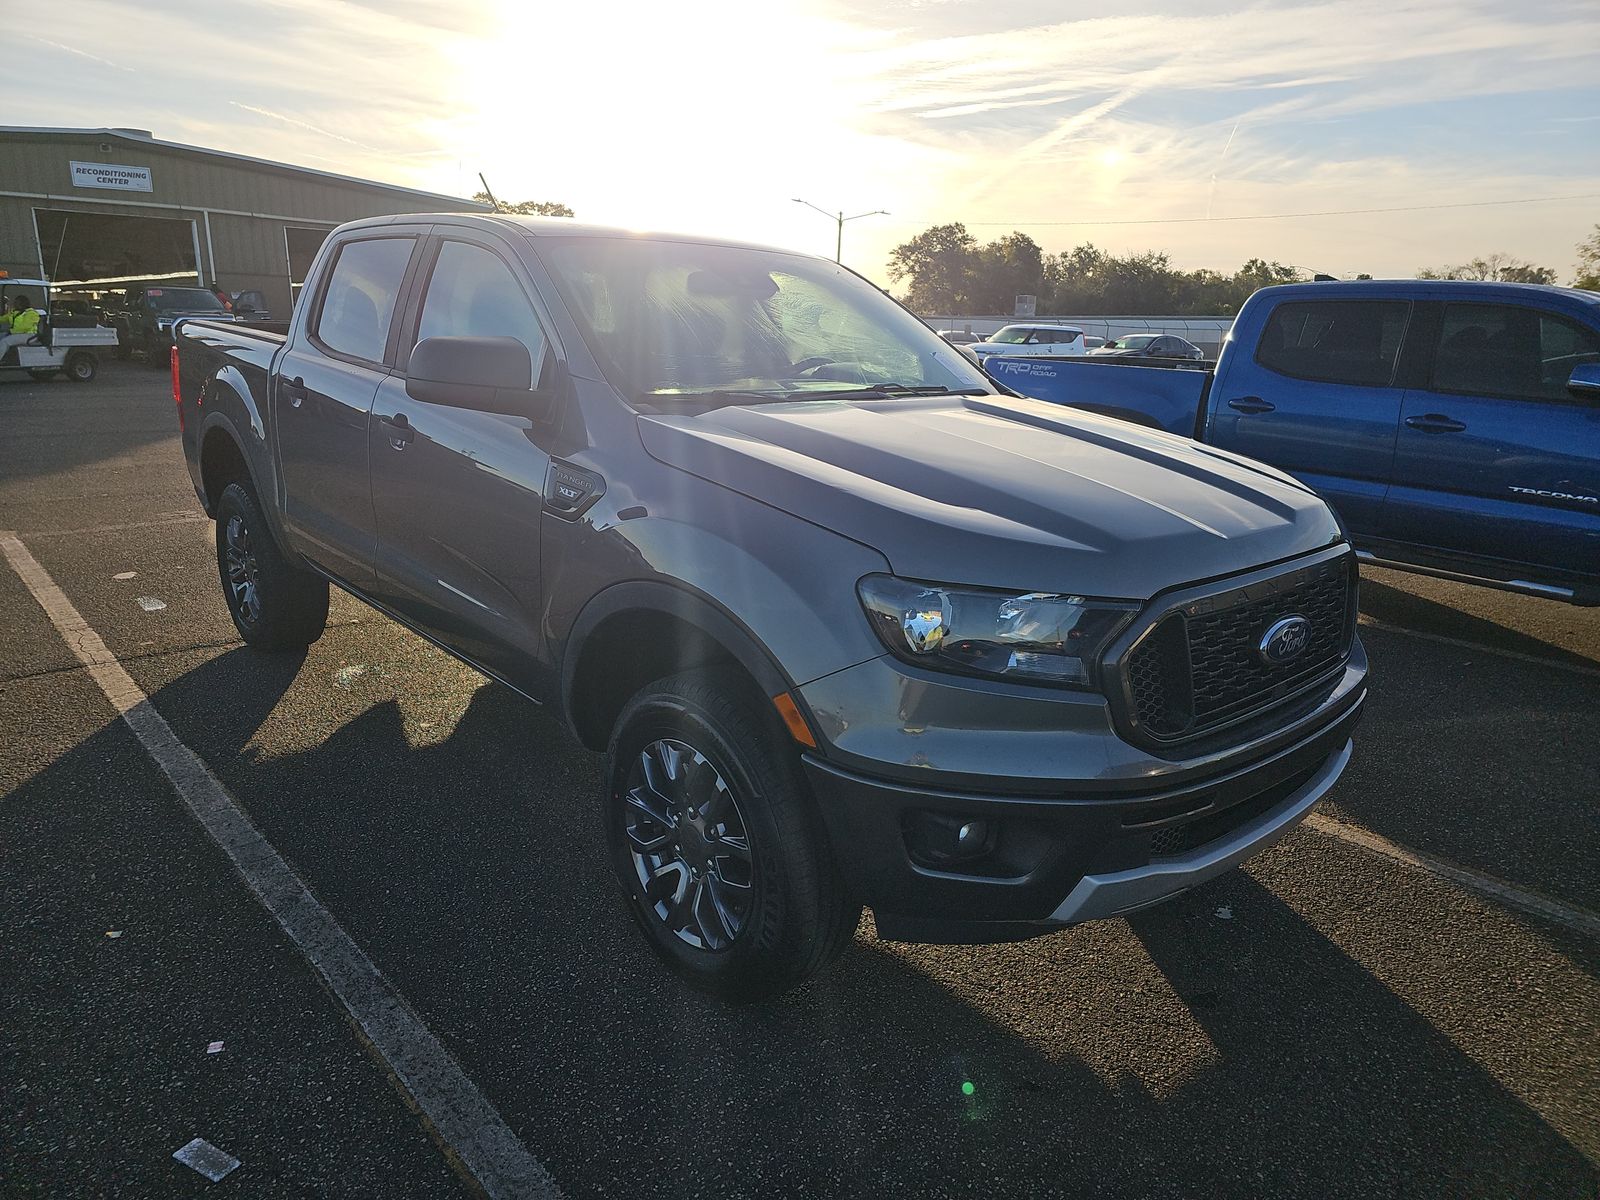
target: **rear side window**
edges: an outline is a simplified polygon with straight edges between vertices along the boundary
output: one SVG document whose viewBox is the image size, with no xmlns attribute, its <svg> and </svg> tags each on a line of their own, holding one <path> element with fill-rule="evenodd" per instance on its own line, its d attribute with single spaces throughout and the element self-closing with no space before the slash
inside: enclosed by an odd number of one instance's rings
<svg viewBox="0 0 1600 1200">
<path fill-rule="evenodd" d="M 338 251 L 324 295 L 313 335 L 328 350 L 373 362 L 382 362 L 390 323 L 415 238 L 368 239 L 346 243 Z"/>
<path fill-rule="evenodd" d="M 1600 361 L 1600 335 L 1557 315 L 1517 305 L 1450 304 L 1446 305 L 1433 369 L 1432 390 L 1523 399 L 1567 401 L 1567 381 L 1573 367 L 1581 363 Z"/>
<path fill-rule="evenodd" d="M 1284 303 L 1273 311 L 1263 332 L 1256 356 L 1257 362 L 1278 373 L 1300 379 L 1361 386 L 1386 386 L 1391 382 L 1410 307 L 1405 301 L 1311 301 Z"/>
</svg>

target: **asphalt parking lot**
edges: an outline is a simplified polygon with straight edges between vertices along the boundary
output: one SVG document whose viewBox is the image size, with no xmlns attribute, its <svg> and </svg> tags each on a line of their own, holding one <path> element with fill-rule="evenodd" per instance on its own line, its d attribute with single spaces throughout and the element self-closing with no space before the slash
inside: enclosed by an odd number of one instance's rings
<svg viewBox="0 0 1600 1200">
<path fill-rule="evenodd" d="M 638 939 L 606 873 L 596 809 L 597 763 L 554 719 L 337 592 L 327 634 L 301 658 L 266 658 L 240 646 L 219 596 L 210 538 L 181 460 L 165 371 L 108 362 L 96 383 L 0 384 L 0 517 L 187 748 L 201 759 L 565 1195 L 758 1196 L 1594 1196 L 1600 1172 L 1600 613 L 1380 571 L 1364 581 L 1362 633 L 1373 662 L 1373 693 L 1352 764 L 1316 821 L 1230 876 L 1138 916 L 999 947 L 917 947 L 878 942 L 868 917 L 840 967 L 815 986 L 765 1006 L 731 1009 L 681 989 Z M 471 1195 L 455 1150 L 407 1102 L 388 1065 L 189 812 L 15 568 L 0 562 L 0 1192 L 12 1197 L 186 1194 L 222 1186 L 244 1195 Z M 216 1185 L 170 1157 L 199 1136 L 243 1163 Z"/>
</svg>

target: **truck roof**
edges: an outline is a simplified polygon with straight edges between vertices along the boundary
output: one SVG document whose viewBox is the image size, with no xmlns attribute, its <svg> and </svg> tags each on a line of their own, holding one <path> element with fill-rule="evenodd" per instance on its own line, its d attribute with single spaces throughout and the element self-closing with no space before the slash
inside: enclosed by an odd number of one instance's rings
<svg viewBox="0 0 1600 1200">
<path fill-rule="evenodd" d="M 807 252 L 785 247 L 705 235 L 670 231 L 653 231 L 581 222 L 568 218 L 530 216 L 507 214 L 445 212 L 401 214 L 373 217 L 349 222 L 339 228 L 368 227 L 425 222 L 470 227 L 513 228 L 529 237 L 607 237 L 690 243 L 806 256 Z"/>
<path fill-rule="evenodd" d="M 1282 284 L 1260 289 L 1277 295 L 1292 292 L 1297 296 L 1339 298 L 1423 298 L 1522 301 L 1556 297 L 1600 307 L 1600 293 L 1562 286 L 1488 281 L 1418 279 L 1374 279 L 1364 280 Z"/>
</svg>

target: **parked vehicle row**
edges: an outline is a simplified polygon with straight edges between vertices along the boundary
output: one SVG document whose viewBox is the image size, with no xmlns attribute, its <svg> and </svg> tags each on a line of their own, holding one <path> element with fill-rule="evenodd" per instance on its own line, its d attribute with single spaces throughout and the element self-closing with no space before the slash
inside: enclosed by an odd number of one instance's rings
<svg viewBox="0 0 1600 1200">
<path fill-rule="evenodd" d="M 868 282 L 828 260 L 721 241 L 646 236 L 563 221 L 451 213 L 371 219 L 338 228 L 320 249 L 286 334 L 238 323 L 183 321 L 174 354 L 174 400 L 195 492 L 215 523 L 219 583 L 241 637 L 263 651 L 303 647 L 322 634 L 332 582 L 492 677 L 560 711 L 582 743 L 605 753 L 601 802 L 612 865 L 629 910 L 660 959 L 696 985 L 736 998 L 768 994 L 811 977 L 847 945 L 866 904 L 883 938 L 932 941 L 1007 940 L 1136 910 L 1195 886 L 1254 854 L 1300 821 L 1343 771 L 1366 692 L 1366 660 L 1356 632 L 1356 558 L 1329 506 L 1285 473 L 1112 419 L 1001 393 L 965 356 Z"/>
<path fill-rule="evenodd" d="M 986 368 L 998 381 L 1026 394 L 1151 425 L 1287 470 L 1333 503 L 1363 556 L 1397 566 L 1590 605 L 1600 604 L 1600 294 L 1556 287 L 1450 281 L 1375 281 L 1286 285 L 1260 290 L 1242 307 L 1213 372 L 1102 368 L 1093 363 L 987 359 Z"/>
<path fill-rule="evenodd" d="M 1130 334 L 1105 342 L 1087 352 L 1092 356 L 1111 359 L 1166 360 L 1200 362 L 1205 360 L 1204 352 L 1191 342 L 1175 335 Z"/>
</svg>

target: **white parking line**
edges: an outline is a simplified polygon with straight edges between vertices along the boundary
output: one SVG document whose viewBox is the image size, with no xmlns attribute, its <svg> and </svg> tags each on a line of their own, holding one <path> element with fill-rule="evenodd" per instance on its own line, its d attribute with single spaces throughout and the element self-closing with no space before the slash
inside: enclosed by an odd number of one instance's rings
<svg viewBox="0 0 1600 1200">
<path fill-rule="evenodd" d="M 169 781 L 189 811 L 233 863 L 250 889 L 338 998 L 449 1156 L 489 1197 L 559 1198 L 561 1194 L 547 1170 L 528 1152 L 452 1056 L 248 818 L 217 778 L 180 740 L 101 639 L 14 533 L 0 531 L 0 551 Z"/>
<path fill-rule="evenodd" d="M 1600 941 L 1600 915 L 1516 887 L 1494 878 L 1433 857 L 1410 851 L 1379 835 L 1315 811 L 1305 821 L 1306 827 L 1379 855 L 1448 880 L 1466 889 L 1525 913 L 1553 921 L 1590 938 Z"/>
</svg>

